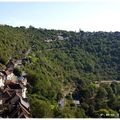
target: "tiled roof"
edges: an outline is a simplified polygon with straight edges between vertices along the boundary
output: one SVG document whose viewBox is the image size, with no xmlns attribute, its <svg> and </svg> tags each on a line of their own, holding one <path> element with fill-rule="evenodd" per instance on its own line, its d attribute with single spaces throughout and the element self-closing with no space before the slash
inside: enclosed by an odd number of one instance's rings
<svg viewBox="0 0 120 120">
<path fill-rule="evenodd" d="M 27 118 L 32 117 L 32 116 L 29 110 L 30 110 L 29 107 L 29 103 L 23 99 L 20 93 L 19 93 L 20 91 L 18 90 L 17 92 L 15 89 L 19 87 L 15 87 L 20 85 L 17 84 L 17 85 L 14 84 L 14 87 L 13 85 L 11 90 L 11 86 L 7 85 L 3 92 L 3 94 L 1 98 L 2 98 L 3 102 L 3 106 L 7 106 L 7 108 L 9 112 L 7 114 L 6 112 L 6 117 L 10 118 L 23 117 Z M 18 108 L 16 107 L 15 106 L 15 105 L 19 106 Z M 13 108 L 15 107 L 16 109 Z M 20 87 L 19 89 L 21 89 Z M 12 109 L 9 109 L 10 108 Z"/>
</svg>

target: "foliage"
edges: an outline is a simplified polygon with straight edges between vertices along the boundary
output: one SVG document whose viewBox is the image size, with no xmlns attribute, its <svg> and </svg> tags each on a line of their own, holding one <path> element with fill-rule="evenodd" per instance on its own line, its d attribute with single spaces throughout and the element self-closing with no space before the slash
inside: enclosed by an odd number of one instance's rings
<svg viewBox="0 0 120 120">
<path fill-rule="evenodd" d="M 5 66 L 9 59 L 13 58 L 20 59 L 24 59 L 28 60 L 24 64 L 24 68 L 15 69 L 15 74 L 19 76 L 22 70 L 26 71 L 28 73 L 27 76 L 28 81 L 31 87 L 28 89 L 31 108 L 33 115 L 38 118 L 41 117 L 71 118 L 100 117 L 106 117 L 104 116 L 100 116 L 101 113 L 107 113 L 119 114 L 120 104 L 120 84 L 115 82 L 107 85 L 103 85 L 98 83 L 96 85 L 96 81 L 99 82 L 102 80 L 120 80 L 120 53 L 119 55 L 120 47 L 120 32 L 86 32 L 82 31 L 76 32 L 71 31 L 55 30 L 50 30 L 39 28 L 35 28 L 31 25 L 28 29 L 23 26 L 19 27 L 14 27 L 6 25 L 0 25 L 0 69 L 4 69 Z M 65 100 L 69 100 L 71 105 L 67 103 L 62 110 L 58 104 L 58 103 L 61 98 L 65 98 Z M 73 100 L 77 100 L 80 101 L 80 106 L 73 105 Z M 58 36 L 62 36 L 64 40 L 59 40 Z"/>
</svg>

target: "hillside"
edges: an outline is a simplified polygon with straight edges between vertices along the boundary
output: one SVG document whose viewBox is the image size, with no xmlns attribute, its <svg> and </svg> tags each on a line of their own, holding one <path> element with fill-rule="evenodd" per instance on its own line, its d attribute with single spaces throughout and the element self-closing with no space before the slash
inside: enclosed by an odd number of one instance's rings
<svg viewBox="0 0 120 120">
<path fill-rule="evenodd" d="M 14 27 L 6 25 L 0 25 L 0 68 L 3 69 L 5 65 L 10 58 L 14 58 L 18 59 L 25 58 L 29 61 L 23 65 L 25 66 L 17 69 L 20 74 L 23 70 L 29 73 L 27 77 L 31 87 L 30 86 L 28 90 L 28 94 L 33 114 L 36 117 L 92 117 L 101 117 L 99 113 L 113 113 L 116 115 L 109 117 L 114 117 L 119 114 L 118 111 L 119 107 L 118 103 L 120 98 L 119 93 L 120 86 L 119 83 L 112 83 L 108 86 L 103 84 L 98 88 L 95 83 L 96 81 L 113 80 L 120 80 L 120 52 L 119 54 L 120 46 L 120 32 L 89 32 L 79 31 L 79 32 L 56 30 L 49 30 L 40 28 L 38 29 L 31 26 L 28 28 L 22 27 Z M 66 99 L 66 104 L 63 109 L 59 108 L 58 103 L 61 99 L 62 98 Z M 72 100 L 80 100 L 81 106 L 76 107 L 72 102 Z M 110 104 L 111 98 L 113 102 L 115 102 L 113 106 Z M 68 95 L 64 96 L 64 93 L 68 93 Z M 102 92 L 103 97 L 100 96 Z M 89 112 L 93 110 L 93 113 Z M 67 88 L 71 88 L 70 90 Z M 110 95 L 110 91 L 112 91 Z"/>
</svg>

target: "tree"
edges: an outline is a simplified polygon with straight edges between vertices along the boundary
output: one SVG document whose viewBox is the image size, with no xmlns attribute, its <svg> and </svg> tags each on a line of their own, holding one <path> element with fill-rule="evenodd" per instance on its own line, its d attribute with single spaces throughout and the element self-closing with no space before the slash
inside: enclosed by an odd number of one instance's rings
<svg viewBox="0 0 120 120">
<path fill-rule="evenodd" d="M 53 116 L 53 111 L 50 106 L 51 104 L 47 101 L 40 100 L 34 99 L 34 102 L 32 99 L 31 108 L 33 116 L 35 116 L 35 118 L 52 118 Z"/>
<path fill-rule="evenodd" d="M 80 108 L 77 108 L 75 111 L 75 118 L 87 118 L 87 117 L 85 113 L 84 109 Z"/>
<path fill-rule="evenodd" d="M 114 97 L 114 94 L 112 89 L 109 85 L 106 89 L 107 93 L 108 93 L 107 97 L 109 98 L 107 99 L 110 99 Z"/>
<path fill-rule="evenodd" d="M 104 89 L 106 88 L 100 87 L 97 92 L 96 98 L 103 98 L 107 97 L 108 94 L 106 90 Z"/>
<path fill-rule="evenodd" d="M 112 91 L 113 89 L 114 94 L 117 94 L 117 83 L 116 82 L 112 82 L 111 85 Z"/>
</svg>

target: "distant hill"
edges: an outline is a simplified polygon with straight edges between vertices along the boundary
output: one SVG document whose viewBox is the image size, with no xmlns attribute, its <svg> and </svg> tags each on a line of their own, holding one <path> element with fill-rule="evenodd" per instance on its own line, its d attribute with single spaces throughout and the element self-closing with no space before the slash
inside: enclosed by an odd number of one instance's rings
<svg viewBox="0 0 120 120">
<path fill-rule="evenodd" d="M 69 87 L 69 83 L 73 85 L 78 83 L 82 80 L 89 84 L 90 82 L 104 80 L 120 80 L 120 32 L 89 32 L 79 31 L 79 32 L 56 30 L 49 30 L 40 28 L 38 29 L 31 26 L 28 29 L 23 26 L 19 27 L 14 27 L 6 25 L 0 25 L 0 64 L 1 70 L 10 58 L 25 58 L 29 60 L 29 62 L 25 64 L 25 68 L 18 68 L 21 70 L 25 70 L 28 74 L 28 79 L 30 84 L 33 88 L 29 88 L 29 95 L 31 103 L 31 106 L 37 103 L 40 104 L 33 109 L 33 113 L 34 111 L 38 117 L 55 117 L 54 113 L 51 112 L 51 109 L 57 109 L 56 106 L 59 94 L 61 95 L 61 91 L 64 90 L 65 86 Z M 38 114 L 35 109 L 38 109 L 42 110 L 42 108 L 37 108 L 39 105 L 45 108 L 43 111 L 48 110 L 48 113 L 44 115 L 42 112 Z"/>
</svg>

